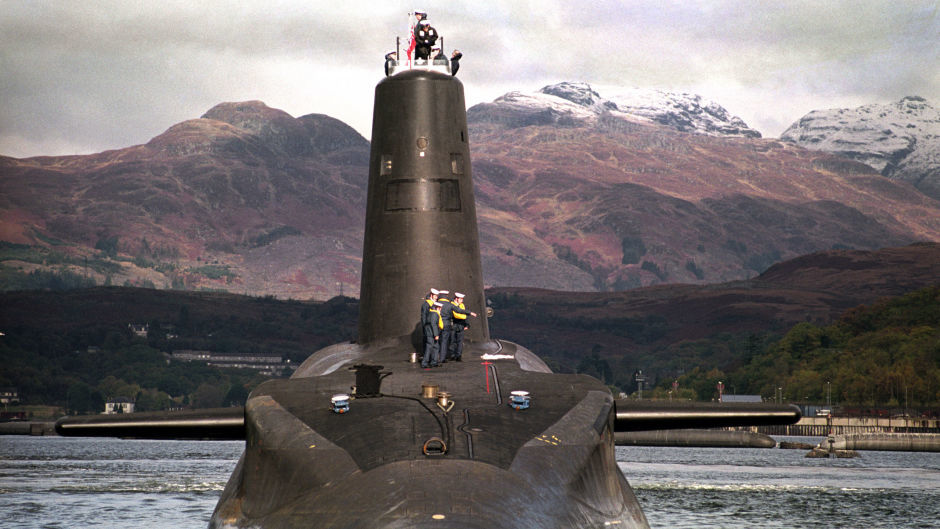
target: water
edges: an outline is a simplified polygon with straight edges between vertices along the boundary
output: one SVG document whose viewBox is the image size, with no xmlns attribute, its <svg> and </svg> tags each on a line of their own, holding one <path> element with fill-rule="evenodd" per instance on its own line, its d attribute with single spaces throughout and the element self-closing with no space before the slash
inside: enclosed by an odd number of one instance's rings
<svg viewBox="0 0 940 529">
<path fill-rule="evenodd" d="M 852 459 L 805 459 L 806 450 L 699 448 L 617 447 L 617 460 L 634 489 L 653 528 L 940 528 L 940 453 L 890 452 L 860 452 L 860 457 Z M 817 444 L 821 438 L 776 438 Z"/>
<path fill-rule="evenodd" d="M 940 453 L 862 452 L 859 459 L 805 459 L 805 450 L 617 447 L 617 457 L 654 528 L 940 528 Z M 75 438 L 2 436 L 0 440 L 0 528 L 144 527 L 148 529 L 205 528 L 217 500 L 242 451 L 243 442 L 151 441 Z"/>
<path fill-rule="evenodd" d="M 1 436 L 0 444 L 0 528 L 82 528 L 86 527 L 159 529 L 207 527 L 212 511 L 244 447 L 244 441 L 165 441 L 43 437 Z"/>
</svg>

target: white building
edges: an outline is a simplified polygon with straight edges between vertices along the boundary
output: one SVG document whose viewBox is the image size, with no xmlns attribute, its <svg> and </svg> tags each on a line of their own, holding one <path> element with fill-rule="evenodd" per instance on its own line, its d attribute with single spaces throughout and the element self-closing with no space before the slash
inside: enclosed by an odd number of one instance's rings
<svg viewBox="0 0 940 529">
<path fill-rule="evenodd" d="M 134 411 L 135 403 L 132 399 L 125 397 L 116 397 L 108 400 L 105 405 L 105 414 L 131 413 Z"/>
</svg>

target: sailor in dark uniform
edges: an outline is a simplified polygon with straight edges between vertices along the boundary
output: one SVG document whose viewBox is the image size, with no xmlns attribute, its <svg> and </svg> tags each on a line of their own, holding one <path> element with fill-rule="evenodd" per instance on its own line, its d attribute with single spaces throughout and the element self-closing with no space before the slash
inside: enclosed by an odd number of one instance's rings
<svg viewBox="0 0 940 529">
<path fill-rule="evenodd" d="M 398 63 L 397 58 L 397 52 L 393 51 L 386 54 L 385 59 L 385 74 L 387 77 L 390 73 L 393 67 L 397 66 Z"/>
<path fill-rule="evenodd" d="M 430 25 L 426 19 L 422 19 L 415 28 L 414 34 L 416 45 L 414 54 L 415 60 L 429 60 L 431 50 L 438 38 L 437 31 Z"/>
<path fill-rule="evenodd" d="M 438 300 L 439 290 L 432 288 L 421 305 L 421 325 L 423 330 L 424 340 L 424 351 L 421 363 L 422 367 L 428 367 L 434 356 L 434 351 L 439 335 L 439 328 L 437 333 L 432 326 L 431 317 L 431 311 L 434 307 L 434 303 Z M 436 319 L 439 320 L 439 313 Z"/>
<path fill-rule="evenodd" d="M 440 312 L 443 324 L 443 328 L 441 336 L 440 349 L 443 363 L 449 355 L 450 344 L 454 341 L 454 313 L 477 316 L 475 314 L 457 305 L 450 301 L 444 293 L 448 291 L 441 291 L 441 296 L 438 300 L 443 304 Z"/>
<path fill-rule="evenodd" d="M 429 311 L 429 325 L 433 334 L 434 344 L 430 352 L 431 361 L 427 366 L 422 361 L 422 367 L 438 367 L 443 363 L 441 351 L 441 347 L 443 332 L 443 324 L 441 318 L 440 312 L 442 305 L 438 300 Z"/>
<path fill-rule="evenodd" d="M 459 61 L 462 57 L 462 53 L 458 50 L 454 50 L 450 59 L 451 65 L 451 71 L 452 75 L 456 75 L 459 68 Z"/>
</svg>

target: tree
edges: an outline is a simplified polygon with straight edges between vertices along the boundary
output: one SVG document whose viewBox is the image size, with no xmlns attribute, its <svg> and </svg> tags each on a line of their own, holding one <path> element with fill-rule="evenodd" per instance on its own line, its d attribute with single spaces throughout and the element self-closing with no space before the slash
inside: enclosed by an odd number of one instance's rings
<svg viewBox="0 0 940 529">
<path fill-rule="evenodd" d="M 193 408 L 212 408 L 221 407 L 225 396 L 225 392 L 221 387 L 204 381 L 193 394 L 192 402 Z"/>
<path fill-rule="evenodd" d="M 99 413 L 104 411 L 105 401 L 101 393 L 87 383 L 79 381 L 70 385 L 67 391 L 67 413 Z"/>
<path fill-rule="evenodd" d="M 249 392 L 243 384 L 235 383 L 230 388 L 223 401 L 223 406 L 245 406 Z"/>
</svg>

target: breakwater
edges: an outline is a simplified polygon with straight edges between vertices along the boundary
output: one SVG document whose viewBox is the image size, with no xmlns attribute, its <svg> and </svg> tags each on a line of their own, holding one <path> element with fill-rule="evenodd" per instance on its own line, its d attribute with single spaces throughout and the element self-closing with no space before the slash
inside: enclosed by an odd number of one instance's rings
<svg viewBox="0 0 940 529">
<path fill-rule="evenodd" d="M 755 427 L 748 430 L 770 435 L 807 436 L 847 435 L 851 434 L 874 433 L 940 433 L 940 420 L 905 417 L 882 418 L 876 417 L 803 417 L 797 423 L 790 425 L 776 425 Z"/>
</svg>

